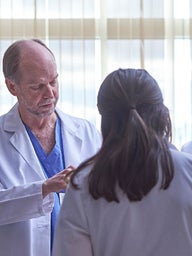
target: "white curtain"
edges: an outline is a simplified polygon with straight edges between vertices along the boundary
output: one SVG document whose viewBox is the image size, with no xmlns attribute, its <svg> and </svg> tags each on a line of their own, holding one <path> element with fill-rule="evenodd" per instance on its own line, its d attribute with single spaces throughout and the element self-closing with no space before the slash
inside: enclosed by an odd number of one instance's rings
<svg viewBox="0 0 192 256">
<path fill-rule="evenodd" d="M 96 95 L 101 82 L 108 73 L 119 68 L 145 68 L 158 82 L 163 92 L 165 103 L 170 110 L 173 124 L 173 143 L 179 148 L 186 142 L 192 139 L 192 91 L 191 87 L 192 83 L 191 75 L 192 69 L 191 53 L 192 45 L 192 0 L 64 0 L 0 0 L 0 56 L 1 60 L 5 50 L 13 41 L 23 38 L 38 38 L 42 40 L 49 46 L 56 56 L 58 67 L 60 87 L 60 99 L 58 104 L 65 112 L 89 119 L 100 129 L 100 118 L 97 112 L 96 103 Z M 1 67 L 0 74 L 0 114 L 5 113 L 17 100 L 9 94 L 5 85 Z"/>
</svg>

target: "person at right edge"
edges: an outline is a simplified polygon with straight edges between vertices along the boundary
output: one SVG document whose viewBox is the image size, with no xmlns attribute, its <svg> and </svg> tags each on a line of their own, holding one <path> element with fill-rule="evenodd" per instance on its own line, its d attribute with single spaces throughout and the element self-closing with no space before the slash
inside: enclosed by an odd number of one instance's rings
<svg viewBox="0 0 192 256">
<path fill-rule="evenodd" d="M 192 154 L 192 141 L 187 141 L 189 142 L 184 143 L 181 148 L 181 151 Z"/>
<path fill-rule="evenodd" d="M 144 69 L 119 69 L 109 74 L 103 82 L 98 93 L 98 109 L 101 115 L 101 127 L 103 142 L 100 150 L 92 157 L 83 163 L 74 171 L 61 208 L 56 228 L 55 239 L 53 247 L 53 256 L 168 256 L 192 256 L 192 158 L 190 154 L 183 153 L 170 147 L 171 133 L 171 122 L 168 108 L 164 104 L 161 90 L 155 79 Z"/>
</svg>

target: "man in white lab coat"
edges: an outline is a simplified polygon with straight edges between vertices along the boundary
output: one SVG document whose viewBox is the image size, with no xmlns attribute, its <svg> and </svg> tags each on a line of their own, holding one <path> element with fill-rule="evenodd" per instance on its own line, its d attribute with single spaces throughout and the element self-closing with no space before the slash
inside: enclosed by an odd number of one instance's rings
<svg viewBox="0 0 192 256">
<path fill-rule="evenodd" d="M 3 62 L 3 70 L 7 87 L 11 94 L 16 97 L 18 101 L 8 113 L 0 117 L 0 154 L 1 158 L 0 163 L 0 256 L 47 256 L 51 255 L 51 245 L 53 241 L 54 227 L 59 208 L 59 202 L 67 185 L 65 178 L 66 173 L 85 159 L 96 153 L 100 146 L 101 142 L 101 138 L 99 134 L 92 124 L 85 120 L 67 115 L 57 108 L 56 104 L 59 96 L 57 79 L 58 75 L 54 55 L 40 40 L 20 40 L 12 44 L 7 50 L 4 55 Z"/>
</svg>

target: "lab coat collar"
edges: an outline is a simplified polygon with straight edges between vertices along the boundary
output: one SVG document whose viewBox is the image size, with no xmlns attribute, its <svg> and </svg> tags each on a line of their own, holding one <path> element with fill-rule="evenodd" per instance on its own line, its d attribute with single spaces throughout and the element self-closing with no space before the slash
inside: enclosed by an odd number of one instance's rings
<svg viewBox="0 0 192 256">
<path fill-rule="evenodd" d="M 5 116 L 3 127 L 5 131 L 14 133 L 10 137 L 10 141 L 13 145 L 18 151 L 25 159 L 31 167 L 32 166 L 34 170 L 35 168 L 39 169 L 40 165 L 36 166 L 33 165 L 39 163 L 31 142 L 24 125 L 20 117 L 18 110 L 18 102 L 13 107 Z M 82 143 L 83 139 L 81 134 L 80 129 L 79 119 L 71 116 L 64 113 L 58 108 L 56 108 L 56 112 L 60 119 L 61 119 L 62 131 L 63 143 L 65 159 L 65 163 L 66 167 L 70 165 L 78 166 L 80 160 L 80 155 Z M 35 154 L 31 154 L 32 151 Z"/>
<path fill-rule="evenodd" d="M 5 119 L 3 129 L 8 132 L 17 132 L 21 130 L 21 127 L 23 127 L 23 123 L 20 117 L 18 109 L 18 103 L 16 103 L 9 112 L 5 115 Z M 70 133 L 78 137 L 79 137 L 78 132 L 77 133 L 79 126 L 80 126 L 78 122 L 76 122 L 72 121 L 71 117 L 68 115 L 64 113 L 58 108 L 56 108 L 56 112 L 59 117 L 61 118 L 62 122 L 62 126 Z"/>
</svg>

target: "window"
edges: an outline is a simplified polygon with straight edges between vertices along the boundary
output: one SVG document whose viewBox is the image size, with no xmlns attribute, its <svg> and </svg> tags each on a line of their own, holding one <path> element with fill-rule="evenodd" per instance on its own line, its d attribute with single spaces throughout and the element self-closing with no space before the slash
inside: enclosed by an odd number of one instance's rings
<svg viewBox="0 0 192 256">
<path fill-rule="evenodd" d="M 100 128 L 100 118 L 96 108 L 96 95 L 101 82 L 108 73 L 120 67 L 125 68 L 129 67 L 144 68 L 157 80 L 163 92 L 165 103 L 170 110 L 173 126 L 173 143 L 179 148 L 186 142 L 192 139 L 192 88 L 191 71 L 192 28 L 191 24 L 192 12 L 192 4 L 190 0 L 115 0 L 16 0 L 0 0 L 0 52 L 1 60 L 5 50 L 13 41 L 23 38 L 32 38 L 37 37 L 43 40 L 55 54 L 58 66 L 60 89 L 60 99 L 58 104 L 65 112 L 89 119 Z M 16 100 L 7 90 L 1 70 L 0 77 L 0 114 L 4 113 L 13 105 Z"/>
</svg>

